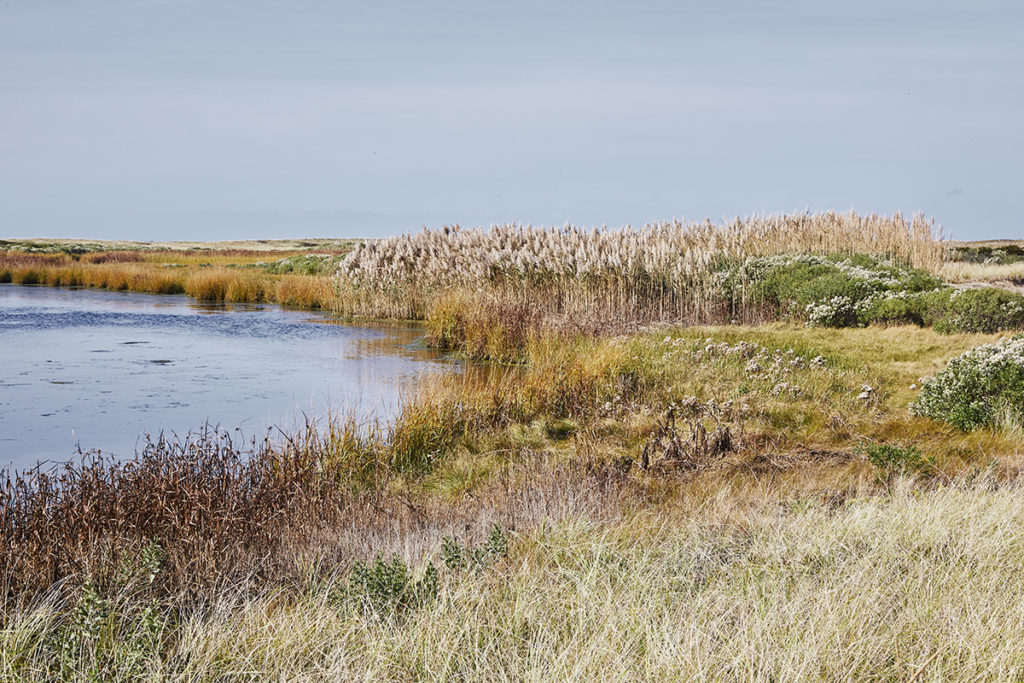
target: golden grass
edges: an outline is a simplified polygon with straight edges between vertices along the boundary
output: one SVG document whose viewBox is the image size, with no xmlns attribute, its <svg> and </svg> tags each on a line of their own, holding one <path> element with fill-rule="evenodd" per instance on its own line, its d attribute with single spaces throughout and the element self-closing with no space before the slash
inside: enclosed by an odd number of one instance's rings
<svg viewBox="0 0 1024 683">
<path fill-rule="evenodd" d="M 158 294 L 185 294 L 202 301 L 238 303 L 277 303 L 288 306 L 326 310 L 335 308 L 335 288 L 331 278 L 293 274 L 270 274 L 256 268 L 236 267 L 261 263 L 266 256 L 265 252 L 249 251 L 221 252 L 186 251 L 178 252 L 98 252 L 84 255 L 77 260 L 66 254 L 52 255 L 0 252 L 0 282 L 56 286 L 87 287 Z M 287 256 L 302 253 L 282 252 Z"/>
<path fill-rule="evenodd" d="M 309 309 L 323 309 L 328 310 L 333 308 L 336 296 L 334 283 L 330 279 L 321 276 L 287 275 L 278 280 L 274 296 L 274 302 L 286 306 Z"/>
<path fill-rule="evenodd" d="M 1015 680 L 1024 676 L 1024 619 L 1018 606 L 1024 597 L 1024 535 L 1024 497 L 1018 484 L 993 489 L 981 481 L 920 490 L 902 481 L 886 496 L 853 497 L 843 501 L 809 498 L 750 508 L 725 487 L 708 496 L 702 510 L 654 515 L 642 511 L 604 522 L 579 513 L 557 516 L 515 537 L 509 557 L 484 571 L 444 575 L 438 596 L 406 618 L 370 618 L 337 600 L 343 579 L 320 576 L 294 596 L 275 591 L 253 596 L 221 593 L 204 609 L 183 613 L 179 622 L 156 633 L 158 646 L 140 649 L 132 675 L 143 678 L 314 680 L 831 680 Z M 45 672 L 45 633 L 55 628 L 55 611 L 46 603 L 9 617 L 0 638 L 2 677 L 17 678 Z"/>
</svg>

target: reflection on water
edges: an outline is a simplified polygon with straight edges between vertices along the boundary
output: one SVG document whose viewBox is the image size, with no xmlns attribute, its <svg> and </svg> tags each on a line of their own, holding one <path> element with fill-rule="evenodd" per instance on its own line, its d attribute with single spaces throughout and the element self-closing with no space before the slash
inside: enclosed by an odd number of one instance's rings
<svg viewBox="0 0 1024 683">
<path fill-rule="evenodd" d="M 4 349 L 0 366 L 0 466 L 28 467 L 40 459 L 68 459 L 79 444 L 83 450 L 97 448 L 121 457 L 133 454 L 140 433 L 185 433 L 207 422 L 254 435 L 271 425 L 289 426 L 304 421 L 304 415 L 323 416 L 329 412 L 387 417 L 396 407 L 400 392 L 424 372 L 452 372 L 457 367 L 421 346 L 422 329 L 412 325 L 342 325 L 313 313 L 265 305 L 213 305 L 196 303 L 185 297 L 0 285 L 0 343 Z"/>
</svg>

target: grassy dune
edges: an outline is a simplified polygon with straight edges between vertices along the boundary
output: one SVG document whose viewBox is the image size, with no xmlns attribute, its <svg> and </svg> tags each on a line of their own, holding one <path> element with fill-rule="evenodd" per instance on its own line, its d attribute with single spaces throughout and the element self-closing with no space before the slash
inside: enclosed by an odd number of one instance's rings
<svg viewBox="0 0 1024 683">
<path fill-rule="evenodd" d="M 784 510 L 744 512 L 741 523 L 726 521 L 737 512 L 726 491 L 707 512 L 687 517 L 638 515 L 610 524 L 573 516 L 515 539 L 509 557 L 484 570 L 446 580 L 432 601 L 406 617 L 380 620 L 347 611 L 332 594 L 331 583 L 289 600 L 274 594 L 234 601 L 224 596 L 202 617 L 181 622 L 164 660 L 148 660 L 150 675 L 210 679 L 255 673 L 273 679 L 651 680 L 1007 680 L 1024 676 L 1024 621 L 1018 608 L 1024 586 L 1018 567 L 1024 558 L 1020 527 L 1024 520 L 1020 489 L 1013 487 L 993 491 L 967 486 L 912 493 L 902 486 L 891 495 L 850 500 L 837 508 L 814 500 L 795 501 Z M 25 618 L 26 623 L 48 621 L 48 606 Z"/>
</svg>

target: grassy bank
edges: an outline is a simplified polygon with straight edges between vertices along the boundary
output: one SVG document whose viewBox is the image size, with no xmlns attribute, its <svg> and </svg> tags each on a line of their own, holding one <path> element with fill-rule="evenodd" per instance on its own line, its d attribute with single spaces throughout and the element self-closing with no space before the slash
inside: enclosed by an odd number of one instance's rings
<svg viewBox="0 0 1024 683">
<path fill-rule="evenodd" d="M 290 679 L 653 680 L 734 679 L 997 680 L 1024 676 L 1021 636 L 1021 447 L 1024 430 L 1024 341 L 1000 336 L 1024 325 L 1022 297 L 1000 290 L 960 291 L 941 276 L 953 256 L 924 219 L 826 214 L 752 219 L 723 226 L 666 224 L 635 231 L 450 230 L 366 243 L 351 252 L 159 251 L 8 252 L 0 259 L 0 280 L 180 292 L 211 301 L 266 301 L 326 307 L 351 316 L 425 318 L 431 345 L 492 362 L 423 381 L 388 425 L 330 419 L 294 433 L 242 444 L 218 431 L 149 444 L 128 464 L 89 454 L 63 468 L 0 477 L 0 677 L 7 679 Z M 991 252 L 967 251 L 959 262 L 990 267 Z"/>
<path fill-rule="evenodd" d="M 902 483 L 889 495 L 835 502 L 799 498 L 779 507 L 747 509 L 727 488 L 696 514 L 635 514 L 603 523 L 577 513 L 513 537 L 506 553 L 479 567 L 442 570 L 434 587 L 414 606 L 382 596 L 377 604 L 352 597 L 352 582 L 320 574 L 296 593 L 217 594 L 206 609 L 168 622 L 107 616 L 89 633 L 90 661 L 112 661 L 104 673 L 201 680 L 260 678 L 299 680 L 723 680 L 1008 680 L 1024 676 L 1023 625 L 1018 605 L 1024 588 L 1018 567 L 1024 558 L 1019 529 L 1024 520 L 1020 488 L 964 484 L 917 492 Z M 57 597 L 18 615 L 4 632 L 7 672 L 17 675 L 30 669 L 11 666 L 39 657 L 48 633 L 60 632 Z"/>
<path fill-rule="evenodd" d="M 26 477 L 4 488 L 0 563 L 6 595 L 0 661 L 5 677 L 350 678 L 721 678 L 896 678 L 1018 675 L 1024 656 L 1014 646 L 1021 586 L 1017 575 L 1020 439 L 1011 424 L 968 431 L 908 413 L 922 375 L 934 374 L 958 353 L 994 340 L 993 335 L 939 333 L 915 327 L 831 330 L 776 324 L 672 329 L 609 339 L 542 337 L 531 341 L 521 369 L 441 377 L 422 386 L 394 423 L 366 431 L 341 421 L 280 440 L 236 445 L 224 434 L 150 445 L 130 467 L 91 459 L 51 479 Z"/>
</svg>

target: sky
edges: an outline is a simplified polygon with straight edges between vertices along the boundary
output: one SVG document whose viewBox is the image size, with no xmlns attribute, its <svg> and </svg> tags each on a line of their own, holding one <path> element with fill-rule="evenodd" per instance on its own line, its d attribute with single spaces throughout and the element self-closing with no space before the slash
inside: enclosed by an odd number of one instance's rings
<svg viewBox="0 0 1024 683">
<path fill-rule="evenodd" d="M 618 227 L 660 220 L 718 220 L 757 213 L 832 209 L 865 213 L 924 212 L 958 239 L 1024 238 L 1021 159 L 1024 154 L 1024 6 L 1019 0 L 848 0 L 680 2 L 424 1 L 311 2 L 300 0 L 0 0 L 0 237 L 71 237 L 145 240 L 387 236 L 427 227 L 513 223 Z"/>
</svg>

